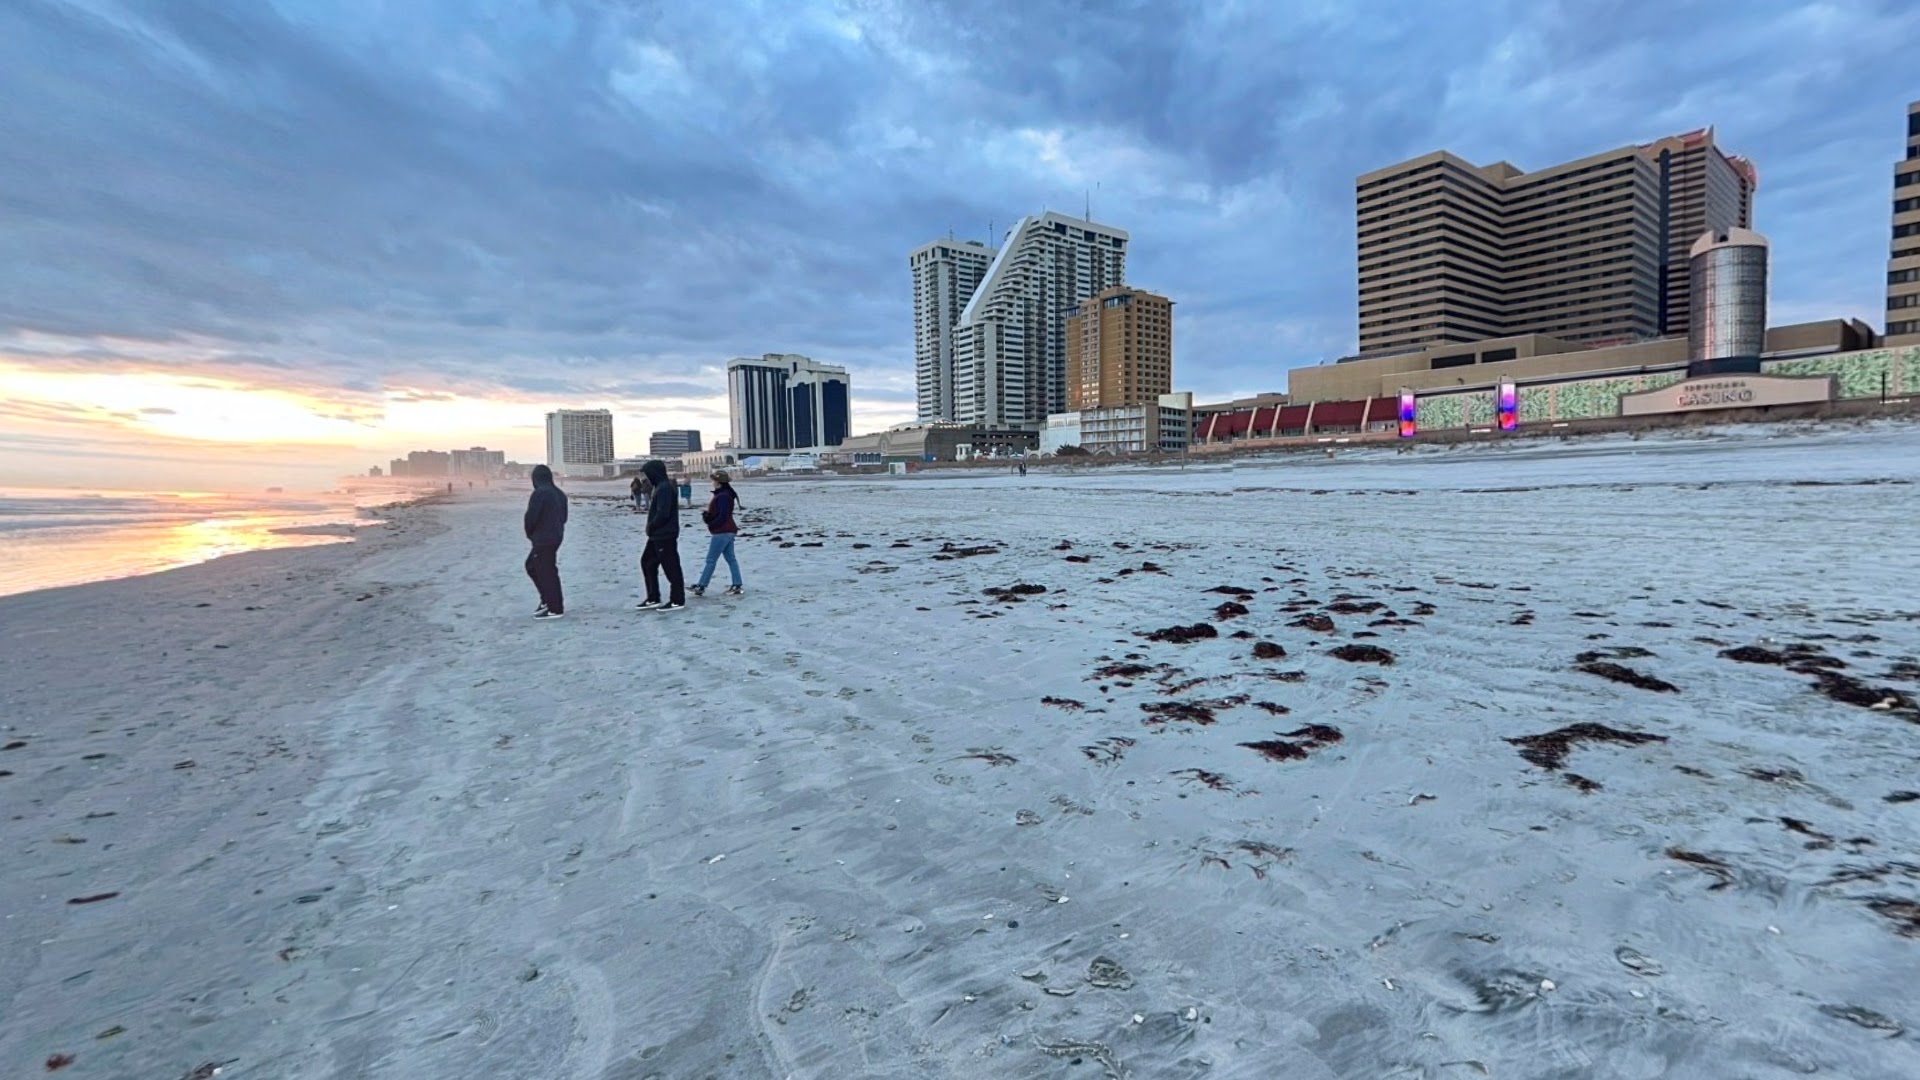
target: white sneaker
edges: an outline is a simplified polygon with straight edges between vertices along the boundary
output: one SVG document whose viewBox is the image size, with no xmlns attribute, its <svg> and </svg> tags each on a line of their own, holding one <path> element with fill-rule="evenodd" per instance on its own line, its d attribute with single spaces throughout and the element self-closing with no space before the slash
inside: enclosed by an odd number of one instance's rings
<svg viewBox="0 0 1920 1080">
<path fill-rule="evenodd" d="M 687 605 L 684 603 L 668 603 L 661 606 L 659 610 L 663 612 L 677 611 L 684 610 Z"/>
<path fill-rule="evenodd" d="M 637 606 L 637 610 L 650 610 L 661 606 L 661 600 L 642 600 Z"/>
<path fill-rule="evenodd" d="M 547 610 L 544 609 L 533 617 L 537 620 L 549 620 L 564 618 L 564 613 Z"/>
</svg>

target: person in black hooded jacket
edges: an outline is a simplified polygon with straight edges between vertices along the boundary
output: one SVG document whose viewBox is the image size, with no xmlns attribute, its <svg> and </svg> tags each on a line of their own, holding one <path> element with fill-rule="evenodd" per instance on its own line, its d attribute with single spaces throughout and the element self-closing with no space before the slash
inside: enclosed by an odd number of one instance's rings
<svg viewBox="0 0 1920 1080">
<path fill-rule="evenodd" d="M 524 567 L 539 593 L 541 603 L 534 617 L 544 619 L 560 618 L 564 613 L 564 601 L 557 563 L 557 552 L 563 541 L 568 512 L 566 494 L 555 485 L 551 469 L 543 463 L 530 470 L 533 489 L 524 518 L 524 532 L 532 547 Z"/>
<path fill-rule="evenodd" d="M 643 610 L 679 611 L 686 606 L 684 577 L 677 546 L 680 525 L 678 495 L 663 463 L 651 459 L 642 466 L 642 474 L 653 486 L 647 516 L 646 545 L 640 562 L 646 589 L 646 599 L 638 605 Z M 663 569 L 671 590 L 666 603 L 662 603 L 659 574 Z"/>
</svg>

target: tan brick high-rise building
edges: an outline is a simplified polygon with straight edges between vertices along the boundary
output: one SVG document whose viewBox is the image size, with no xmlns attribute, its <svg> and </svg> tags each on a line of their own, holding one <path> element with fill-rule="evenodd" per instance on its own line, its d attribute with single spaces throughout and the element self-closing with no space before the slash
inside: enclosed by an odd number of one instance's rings
<svg viewBox="0 0 1920 1080">
<path fill-rule="evenodd" d="M 1149 404 L 1172 392 L 1172 301 L 1163 296 L 1126 286 L 1113 286 L 1084 301 L 1067 321 L 1067 411 L 1077 411 Z"/>
<path fill-rule="evenodd" d="M 1905 158 L 1895 165 L 1892 239 L 1887 278 L 1886 336 L 1888 345 L 1920 345 L 1920 100 L 1908 106 Z"/>
<path fill-rule="evenodd" d="M 1377 355 L 1441 344 L 1538 333 L 1581 342 L 1631 341 L 1686 334 L 1690 316 L 1688 250 L 1703 232 L 1750 226 L 1757 177 L 1750 163 L 1719 150 L 1711 128 L 1627 147 L 1528 173 L 1505 162 L 1480 167 L 1442 150 L 1361 176 L 1356 180 L 1361 355 Z"/>
</svg>

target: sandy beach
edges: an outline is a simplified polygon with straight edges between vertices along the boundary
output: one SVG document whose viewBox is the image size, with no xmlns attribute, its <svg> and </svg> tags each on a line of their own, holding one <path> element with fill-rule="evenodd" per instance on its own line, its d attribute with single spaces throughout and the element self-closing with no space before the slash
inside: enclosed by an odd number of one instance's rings
<svg viewBox="0 0 1920 1080">
<path fill-rule="evenodd" d="M 1778 429 L 1189 468 L 742 483 L 745 597 L 697 599 L 681 614 L 635 613 L 641 520 L 608 490 L 576 488 L 565 548 L 566 619 L 535 623 L 514 491 L 398 510 L 350 544 L 244 555 L 157 575 L 0 599 L 0 1071 L 10 1076 L 360 1078 L 784 1078 L 1909 1077 L 1920 1075 L 1920 708 L 1920 432 L 1897 427 L 1783 434 Z M 688 513 L 681 555 L 696 573 L 705 536 Z"/>
</svg>

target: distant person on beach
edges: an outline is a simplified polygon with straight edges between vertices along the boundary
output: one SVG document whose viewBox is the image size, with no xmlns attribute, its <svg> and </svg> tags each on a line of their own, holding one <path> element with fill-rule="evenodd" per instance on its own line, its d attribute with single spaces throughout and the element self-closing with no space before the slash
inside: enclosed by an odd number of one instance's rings
<svg viewBox="0 0 1920 1080">
<path fill-rule="evenodd" d="M 646 589 L 646 598 L 638 606 L 640 610 L 679 611 L 686 606 L 684 578 L 677 546 L 680 525 L 678 498 L 664 465 L 659 460 L 649 460 L 642 468 L 643 475 L 651 484 L 646 529 L 646 545 L 640 562 Z M 671 590 L 666 602 L 662 603 L 659 574 L 664 571 Z"/>
<path fill-rule="evenodd" d="M 556 486 L 550 468 L 544 464 L 535 466 L 531 471 L 532 491 L 525 514 L 524 532 L 532 547 L 524 567 L 539 593 L 540 603 L 534 617 L 538 619 L 561 618 L 564 613 L 564 602 L 557 562 L 557 553 L 563 541 L 568 512 L 567 499 L 563 491 Z"/>
<path fill-rule="evenodd" d="M 631 496 L 635 509 L 643 512 L 646 508 L 644 500 L 644 489 L 643 482 L 640 476 L 636 475 L 630 485 Z"/>
<path fill-rule="evenodd" d="M 701 513 L 710 533 L 709 547 L 698 583 L 690 589 L 694 596 L 704 596 L 720 558 L 724 557 L 729 569 L 731 583 L 725 595 L 740 595 L 743 590 L 742 576 L 735 553 L 735 541 L 738 529 L 734 514 L 739 505 L 737 494 L 731 485 L 729 474 L 723 470 L 711 474 L 713 488 L 708 507 Z"/>
</svg>

